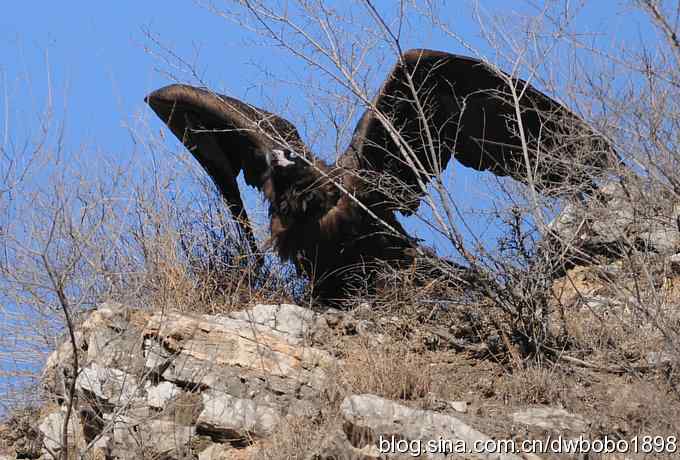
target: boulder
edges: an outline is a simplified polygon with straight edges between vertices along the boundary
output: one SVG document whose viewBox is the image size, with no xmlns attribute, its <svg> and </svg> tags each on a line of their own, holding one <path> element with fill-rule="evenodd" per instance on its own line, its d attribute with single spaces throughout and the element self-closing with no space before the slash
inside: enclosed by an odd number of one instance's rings
<svg viewBox="0 0 680 460">
<path fill-rule="evenodd" d="M 327 418 L 331 394 L 323 391 L 342 362 L 314 344 L 321 337 L 346 334 L 360 341 L 381 339 L 370 321 L 358 321 L 348 312 L 317 313 L 292 305 L 260 305 L 226 315 L 202 315 L 173 312 L 145 312 L 108 304 L 90 313 L 78 330 L 80 366 L 75 382 L 77 391 L 69 432 L 69 441 L 78 452 L 98 458 L 136 459 L 141 458 L 186 459 L 261 458 L 261 449 L 271 449 L 281 429 L 299 424 L 312 428 L 320 421 L 327 432 L 307 433 L 316 439 L 302 456 L 312 459 L 355 459 L 413 458 L 390 449 L 398 442 L 425 443 L 440 440 L 472 446 L 474 442 L 492 442 L 491 438 L 473 427 L 475 415 L 455 413 L 468 410 L 465 402 L 453 401 L 440 408 L 443 412 L 415 409 L 374 395 L 356 395 L 344 398 L 337 421 Z M 40 420 L 41 441 L 54 452 L 60 448 L 65 398 L 55 400 L 62 405 Z M 49 358 L 44 375 L 62 376 L 62 388 L 68 388 L 71 351 L 67 341 Z M 470 451 L 465 458 L 516 460 L 517 455 Z M 534 412 L 529 415 L 516 413 L 517 421 L 540 425 L 551 416 Z M 423 452 L 423 458 L 446 458 L 446 452 Z M 569 420 L 573 429 L 576 419 L 558 413 L 560 420 Z"/>
<path fill-rule="evenodd" d="M 95 363 L 91 363 L 88 367 L 81 369 L 76 381 L 76 388 L 80 390 L 94 395 L 101 400 L 105 401 L 116 406 L 129 406 L 134 400 L 139 399 L 144 389 L 138 384 L 136 377 L 121 370 L 114 368 L 107 368 Z"/>
<path fill-rule="evenodd" d="M 47 452 L 59 452 L 62 448 L 62 437 L 66 414 L 66 410 L 59 410 L 46 416 L 41 422 L 38 427 L 39 431 L 44 434 L 43 442 Z M 84 447 L 86 443 L 84 438 L 82 425 L 76 413 L 72 413 L 69 419 L 68 426 L 68 442 L 70 450 Z"/>
<path fill-rule="evenodd" d="M 680 214 L 680 205 L 676 205 L 674 199 L 662 191 L 645 190 L 638 184 L 611 182 L 601 187 L 596 197 L 585 203 L 580 202 L 567 204 L 548 226 L 550 233 L 548 240 L 577 264 L 588 263 L 582 258 L 601 256 L 616 258 L 624 249 L 634 247 L 643 248 L 667 255 L 676 253 L 680 246 L 680 229 L 678 225 Z"/>
<path fill-rule="evenodd" d="M 204 457 L 219 458 L 229 445 L 245 454 L 244 446 L 255 439 L 268 437 L 283 417 L 312 417 L 319 413 L 318 405 L 312 401 L 327 378 L 327 367 L 336 365 L 336 360 L 323 350 L 310 346 L 308 338 L 320 323 L 319 314 L 294 305 L 259 305 L 226 315 L 196 315 L 173 312 L 145 312 L 114 303 L 105 303 L 89 313 L 77 326 L 76 336 L 80 367 L 75 377 L 77 394 L 69 431 L 75 446 L 83 450 L 91 440 L 90 455 L 95 451 L 107 457 L 135 459 L 149 451 L 164 458 Z M 47 389 L 62 400 L 73 374 L 71 367 L 73 352 L 70 342 L 65 338 L 63 342 L 48 358 L 43 374 Z M 45 439 L 45 445 L 53 450 L 60 448 L 63 407 L 41 419 L 39 430 Z M 214 447 L 208 452 L 205 446 L 216 441 Z"/>
<path fill-rule="evenodd" d="M 202 394 L 204 408 L 198 419 L 198 427 L 200 432 L 209 434 L 217 439 L 228 440 L 233 440 L 255 438 L 263 438 L 269 436 L 279 422 L 281 417 L 279 410 L 273 407 L 257 403 L 253 400 L 236 398 L 229 395 L 211 391 L 207 391 Z"/>
<path fill-rule="evenodd" d="M 181 425 L 169 420 L 140 420 L 125 416 L 114 416 L 108 421 L 111 428 L 111 450 L 115 456 L 122 456 L 130 458 L 143 458 L 144 454 L 151 452 L 158 456 L 165 458 L 174 458 L 181 457 L 188 447 L 196 432 L 195 427 Z"/>
<path fill-rule="evenodd" d="M 512 413 L 512 418 L 514 422 L 541 428 L 546 430 L 561 431 L 568 431 L 577 434 L 586 434 L 589 425 L 587 421 L 578 415 L 572 414 L 561 408 L 543 407 L 534 407 Z"/>
<path fill-rule="evenodd" d="M 156 385 L 147 389 L 147 396 L 146 400 L 148 405 L 153 408 L 162 409 L 167 407 L 168 403 L 182 393 L 182 389 L 170 382 L 164 381 Z"/>
<path fill-rule="evenodd" d="M 432 411 L 413 409 L 398 403 L 372 395 L 354 395 L 344 399 L 340 410 L 345 423 L 345 431 L 348 441 L 356 448 L 363 449 L 378 450 L 381 455 L 393 456 L 397 454 L 412 455 L 421 455 L 420 458 L 437 459 L 451 458 L 451 452 L 447 453 L 442 450 L 449 447 L 438 443 L 439 439 L 450 443 L 453 453 L 464 446 L 467 450 L 467 458 L 491 460 L 499 459 L 510 460 L 521 460 L 519 456 L 512 454 L 504 454 L 492 452 L 476 452 L 473 447 L 493 440 L 456 417 Z M 427 444 L 431 442 L 435 442 L 431 447 Z"/>
</svg>

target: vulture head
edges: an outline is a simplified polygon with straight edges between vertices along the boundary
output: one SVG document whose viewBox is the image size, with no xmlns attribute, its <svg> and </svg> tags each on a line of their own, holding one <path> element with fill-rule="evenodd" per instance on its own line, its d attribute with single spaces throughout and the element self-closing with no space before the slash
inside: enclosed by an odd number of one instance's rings
<svg viewBox="0 0 680 460">
<path fill-rule="evenodd" d="M 278 218 L 283 225 L 289 226 L 307 220 L 311 216 L 319 216 L 326 212 L 337 203 L 338 190 L 324 178 L 325 165 L 311 161 L 292 149 L 288 148 L 276 148 L 266 152 L 266 159 L 269 167 L 268 178 L 265 182 L 263 188 L 264 193 L 270 204 L 270 215 Z"/>
<path fill-rule="evenodd" d="M 291 149 L 285 148 L 278 148 L 266 152 L 266 157 L 267 163 L 270 168 L 270 174 L 278 178 L 286 179 L 290 179 L 304 175 L 309 173 L 309 165 L 301 156 Z"/>
<path fill-rule="evenodd" d="M 272 244 L 282 259 L 293 262 L 298 270 L 315 281 L 314 292 L 323 299 L 344 297 L 355 280 L 368 283 L 375 273 L 368 268 L 376 261 L 403 265 L 412 263 L 415 254 L 424 252 L 398 223 L 395 213 L 410 214 L 416 210 L 429 182 L 446 168 L 452 158 L 471 168 L 513 178 L 532 185 L 541 193 L 557 194 L 570 189 L 587 189 L 597 173 L 621 164 L 611 144 L 566 107 L 524 81 L 470 57 L 417 48 L 401 55 L 355 128 L 350 144 L 335 164 L 330 166 L 315 158 L 303 142 L 292 122 L 240 100 L 188 85 L 170 85 L 148 94 L 146 101 L 210 175 L 250 241 L 251 251 L 260 254 L 235 179 L 242 170 L 247 183 L 263 191 L 270 204 L 270 225 Z M 404 205 L 404 190 L 409 197 Z"/>
</svg>

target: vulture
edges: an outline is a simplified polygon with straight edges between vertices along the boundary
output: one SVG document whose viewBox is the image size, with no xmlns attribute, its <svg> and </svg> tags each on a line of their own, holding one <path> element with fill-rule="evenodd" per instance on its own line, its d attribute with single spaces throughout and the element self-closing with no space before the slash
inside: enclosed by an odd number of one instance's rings
<svg viewBox="0 0 680 460">
<path fill-rule="evenodd" d="M 327 300 L 347 298 L 358 285 L 370 283 L 380 262 L 407 267 L 424 251 L 398 222 L 396 213 L 414 214 L 431 181 L 438 176 L 453 157 L 466 167 L 510 177 L 531 185 L 540 193 L 559 195 L 567 190 L 595 188 L 593 177 L 619 162 L 609 142 L 568 109 L 524 81 L 494 69 L 478 59 L 431 50 L 417 49 L 403 53 L 358 122 L 346 151 L 331 165 L 316 158 L 300 137 L 295 126 L 282 117 L 236 99 L 193 86 L 176 84 L 157 89 L 144 100 L 199 162 L 213 180 L 248 241 L 254 255 L 259 252 L 236 179 L 242 170 L 246 183 L 260 190 L 269 202 L 271 245 L 282 260 L 292 262 L 298 271 L 311 279 L 315 297 Z"/>
</svg>

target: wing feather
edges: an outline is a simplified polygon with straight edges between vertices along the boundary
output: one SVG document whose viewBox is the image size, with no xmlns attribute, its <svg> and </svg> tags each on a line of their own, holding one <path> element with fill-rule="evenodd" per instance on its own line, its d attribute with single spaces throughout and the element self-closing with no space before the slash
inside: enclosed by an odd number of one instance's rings
<svg viewBox="0 0 680 460">
<path fill-rule="evenodd" d="M 415 211 L 429 181 L 446 167 L 452 156 L 466 166 L 527 182 L 527 173 L 514 103 L 509 90 L 508 81 L 518 90 L 522 127 L 526 140 L 535 182 L 540 191 L 556 193 L 562 185 L 581 183 L 586 180 L 586 168 L 605 168 L 615 164 L 617 157 L 608 141 L 595 133 L 585 122 L 562 105 L 521 80 L 495 71 L 481 61 L 471 58 L 432 50 L 412 50 L 405 53 L 389 74 L 373 103 L 358 122 L 351 143 L 339 163 L 349 169 L 363 172 L 347 176 L 348 187 L 355 190 L 365 190 L 370 200 L 382 200 L 407 214 Z"/>
<path fill-rule="evenodd" d="M 263 189 L 269 168 L 266 154 L 273 149 L 285 147 L 304 155 L 311 156 L 293 124 L 281 117 L 233 98 L 188 85 L 175 84 L 158 89 L 144 99 L 192 154 L 210 176 L 220 191 L 231 211 L 243 228 L 254 252 L 256 247 L 252 229 L 240 195 L 236 178 L 242 170 L 246 183 L 259 189 Z"/>
</svg>

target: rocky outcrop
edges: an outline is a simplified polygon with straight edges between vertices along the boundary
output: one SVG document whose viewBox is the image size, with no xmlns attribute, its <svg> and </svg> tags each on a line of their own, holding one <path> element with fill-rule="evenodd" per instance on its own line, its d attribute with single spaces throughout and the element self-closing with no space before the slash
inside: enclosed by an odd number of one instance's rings
<svg viewBox="0 0 680 460">
<path fill-rule="evenodd" d="M 680 205 L 675 204 L 673 197 L 662 197 L 658 195 L 668 192 L 646 190 L 637 183 L 635 187 L 627 186 L 625 182 L 611 182 L 598 189 L 597 197 L 584 203 L 572 203 L 567 205 L 549 225 L 551 236 L 550 241 L 558 246 L 561 253 L 567 256 L 579 265 L 588 264 L 597 256 L 616 257 L 628 249 L 636 248 L 668 255 L 676 253 L 680 248 Z"/>
<path fill-rule="evenodd" d="M 168 458 L 212 457 L 202 452 L 218 444 L 224 447 L 242 446 L 267 437 L 288 414 L 299 414 L 313 405 L 310 401 L 317 396 L 326 376 L 326 369 L 336 361 L 325 351 L 304 344 L 318 316 L 309 310 L 292 305 L 258 305 L 250 309 L 220 316 L 191 315 L 168 312 L 149 313 L 116 304 L 104 304 L 91 313 L 78 329 L 78 341 L 81 366 L 77 376 L 72 375 L 70 366 L 72 356 L 69 343 L 60 346 L 49 358 L 42 377 L 49 393 L 55 395 L 64 406 L 68 398 L 65 391 L 74 377 L 77 391 L 69 443 L 82 452 L 99 450 L 108 458 L 143 458 L 152 454 Z M 43 418 L 38 429 L 44 434 L 46 452 L 60 451 L 64 408 Z"/>
<path fill-rule="evenodd" d="M 364 320 L 354 320 L 350 313 L 331 311 L 321 314 L 292 305 L 261 305 L 226 315 L 197 315 L 168 312 L 149 312 L 109 303 L 91 312 L 77 330 L 81 367 L 76 376 L 70 371 L 72 353 L 67 344 L 58 348 L 48 360 L 43 376 L 47 392 L 56 396 L 54 408 L 43 413 L 37 426 L 42 450 L 32 457 L 50 458 L 60 453 L 67 396 L 64 392 L 74 378 L 76 391 L 68 433 L 69 450 L 85 458 L 118 459 L 258 459 L 279 432 L 286 432 L 293 420 L 315 421 L 326 411 L 324 431 L 314 434 L 320 443 L 305 446 L 296 458 L 313 460 L 411 458 L 417 448 L 422 458 L 537 459 L 537 455 L 489 451 L 494 438 L 484 433 L 485 419 L 469 413 L 467 401 L 444 401 L 431 411 L 369 394 L 348 394 L 333 404 L 326 388 L 344 362 L 316 344 L 334 331 L 354 337 L 359 341 L 381 343 L 386 338 Z M 535 408 L 506 415 L 501 423 L 578 433 L 587 427 L 586 420 L 562 410 Z"/>
</svg>

